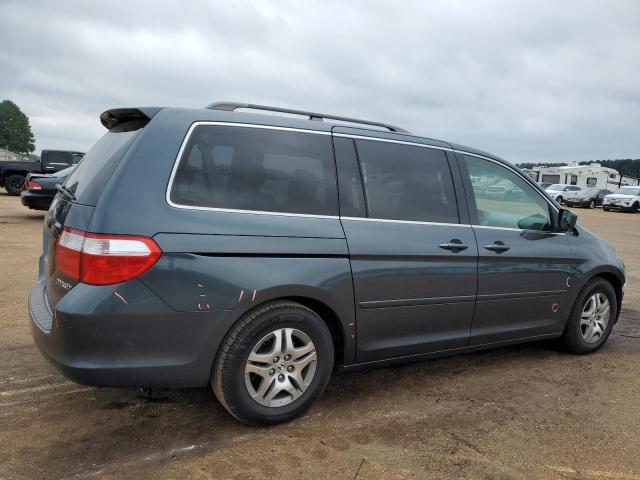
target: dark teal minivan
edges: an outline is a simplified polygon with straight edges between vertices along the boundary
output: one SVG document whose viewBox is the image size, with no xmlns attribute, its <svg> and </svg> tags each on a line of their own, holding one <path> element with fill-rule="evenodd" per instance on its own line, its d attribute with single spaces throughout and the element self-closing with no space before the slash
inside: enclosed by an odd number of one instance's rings
<svg viewBox="0 0 640 480">
<path fill-rule="evenodd" d="M 205 109 L 135 108 L 108 110 L 100 118 L 108 131 L 89 152 L 60 189 L 46 217 L 39 279 L 29 298 L 33 336 L 42 353 L 69 378 L 89 385 L 151 387 L 212 386 L 220 402 L 238 419 L 249 424 L 274 424 L 300 415 L 323 392 L 333 371 L 419 359 L 516 343 L 561 337 L 570 352 L 591 353 L 603 346 L 619 316 L 625 280 L 623 263 L 611 246 L 576 223 L 576 215 L 561 207 L 516 167 L 492 155 L 455 144 L 418 137 L 391 125 L 322 114 L 248 104 L 218 103 Z"/>
</svg>

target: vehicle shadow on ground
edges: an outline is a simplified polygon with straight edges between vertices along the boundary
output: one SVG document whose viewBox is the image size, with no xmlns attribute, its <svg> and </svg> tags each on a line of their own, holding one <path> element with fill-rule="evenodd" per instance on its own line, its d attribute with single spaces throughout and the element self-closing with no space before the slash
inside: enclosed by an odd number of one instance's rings
<svg viewBox="0 0 640 480">
<path fill-rule="evenodd" d="M 389 413 L 389 398 L 413 396 L 413 402 L 421 396 L 428 397 L 433 386 L 449 385 L 454 377 L 462 376 L 456 383 L 465 383 L 464 373 L 470 374 L 480 368 L 505 372 L 514 361 L 531 362 L 531 368 L 537 367 L 543 359 L 564 355 L 552 342 L 508 347 L 457 356 L 334 375 L 325 393 L 305 416 L 286 424 L 265 428 L 248 427 L 238 422 L 226 412 L 209 389 L 152 390 L 151 395 L 136 389 L 91 389 L 90 398 L 77 398 L 73 414 L 78 418 L 78 430 L 64 432 L 42 452 L 31 452 L 33 475 L 54 471 L 64 472 L 67 476 L 114 473 L 133 468 L 171 461 L 182 455 L 206 455 L 250 438 L 255 441 L 305 435 L 305 442 L 321 441 L 327 428 L 344 429 L 344 421 L 353 422 L 360 411 L 363 415 L 373 407 L 381 413 Z M 42 408 L 55 417 L 70 414 L 64 406 Z M 464 386 L 459 386 L 464 399 Z"/>
<path fill-rule="evenodd" d="M 45 213 L 35 213 L 25 212 L 25 215 L 18 215 L 0 216 L 0 224 L 20 224 L 26 222 L 42 222 L 45 217 Z"/>
</svg>

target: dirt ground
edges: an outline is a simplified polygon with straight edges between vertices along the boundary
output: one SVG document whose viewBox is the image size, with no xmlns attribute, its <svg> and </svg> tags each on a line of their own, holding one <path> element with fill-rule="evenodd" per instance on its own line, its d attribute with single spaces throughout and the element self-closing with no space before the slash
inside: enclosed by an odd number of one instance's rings
<svg viewBox="0 0 640 480">
<path fill-rule="evenodd" d="M 227 414 L 208 389 L 155 391 L 150 399 L 135 390 L 87 388 L 67 381 L 42 359 L 30 337 L 27 313 L 27 294 L 36 278 L 43 214 L 29 211 L 2 191 L 0 198 L 0 479 L 114 478 L 158 479 L 253 478 L 357 478 L 483 478 L 490 479 L 535 478 L 640 479 L 640 215 L 579 209 L 579 222 L 613 243 L 624 258 L 628 272 L 628 285 L 620 321 L 605 348 L 591 356 L 567 355 L 549 343 L 539 343 L 336 376 L 326 392 L 305 417 L 284 425 L 264 429 L 246 428 Z"/>
</svg>

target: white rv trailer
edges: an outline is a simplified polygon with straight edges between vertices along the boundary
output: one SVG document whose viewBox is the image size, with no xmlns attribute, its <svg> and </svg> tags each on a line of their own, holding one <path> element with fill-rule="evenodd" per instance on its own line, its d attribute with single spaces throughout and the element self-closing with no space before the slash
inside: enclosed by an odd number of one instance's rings
<svg viewBox="0 0 640 480">
<path fill-rule="evenodd" d="M 621 186 L 630 185 L 636 185 L 640 184 L 640 179 L 622 176 L 615 169 L 604 167 L 597 163 L 592 163 L 588 165 L 579 165 L 575 162 L 565 166 L 535 167 L 526 171 L 528 175 L 536 181 L 541 183 L 545 182 L 553 184 L 566 184 L 579 186 L 585 188 L 599 188 L 613 190 Z"/>
</svg>

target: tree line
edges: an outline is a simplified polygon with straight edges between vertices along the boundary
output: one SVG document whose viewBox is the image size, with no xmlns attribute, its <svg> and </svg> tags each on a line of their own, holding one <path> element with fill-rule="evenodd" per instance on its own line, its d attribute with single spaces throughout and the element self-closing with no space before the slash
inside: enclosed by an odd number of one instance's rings
<svg viewBox="0 0 640 480">
<path fill-rule="evenodd" d="M 606 160 L 599 160 L 579 162 L 579 165 L 588 165 L 592 163 L 597 163 L 605 167 L 612 168 L 618 171 L 622 176 L 640 178 L 640 159 L 608 159 Z M 525 163 L 517 163 L 517 167 L 530 169 L 536 167 L 549 167 L 566 166 L 566 163 Z"/>
<path fill-rule="evenodd" d="M 15 153 L 27 155 L 35 150 L 35 141 L 28 118 L 20 109 L 17 105 L 9 100 L 0 101 L 0 147 Z"/>
</svg>

